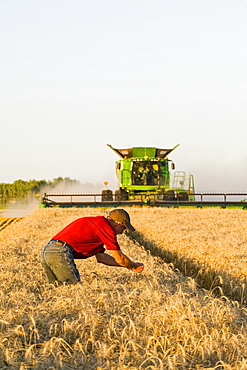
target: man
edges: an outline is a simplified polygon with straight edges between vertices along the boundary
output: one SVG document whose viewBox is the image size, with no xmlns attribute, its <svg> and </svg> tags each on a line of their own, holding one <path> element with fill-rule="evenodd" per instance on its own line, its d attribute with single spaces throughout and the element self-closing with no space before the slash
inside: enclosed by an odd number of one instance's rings
<svg viewBox="0 0 247 370">
<path fill-rule="evenodd" d="M 80 282 L 80 275 L 75 264 L 74 259 L 85 259 L 95 255 L 97 262 L 112 266 L 124 267 L 137 272 L 142 272 L 145 266 L 141 263 L 131 261 L 121 250 L 117 240 L 117 235 L 122 234 L 124 230 L 135 231 L 134 227 L 130 224 L 130 215 L 123 209 L 114 209 L 109 213 L 107 217 L 102 216 L 84 217 L 77 219 L 68 225 L 51 239 L 43 248 L 41 254 L 41 263 L 47 276 L 49 283 L 62 283 L 75 284 Z M 105 253 L 105 249 L 111 251 L 111 255 Z"/>
</svg>

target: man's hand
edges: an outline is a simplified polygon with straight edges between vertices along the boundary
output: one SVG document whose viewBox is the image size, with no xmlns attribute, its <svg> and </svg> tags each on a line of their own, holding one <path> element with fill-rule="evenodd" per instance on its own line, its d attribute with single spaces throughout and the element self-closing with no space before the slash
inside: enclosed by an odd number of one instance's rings
<svg viewBox="0 0 247 370">
<path fill-rule="evenodd" d="M 144 268 L 144 266 L 142 263 L 136 262 L 131 261 L 125 254 L 120 251 L 111 251 L 113 257 L 119 266 L 125 267 L 133 271 L 138 272 L 142 272 Z"/>
<path fill-rule="evenodd" d="M 140 263 L 136 263 L 136 267 L 132 268 L 129 269 L 133 271 L 134 271 L 139 273 L 143 271 L 144 267 L 144 264 Z"/>
</svg>

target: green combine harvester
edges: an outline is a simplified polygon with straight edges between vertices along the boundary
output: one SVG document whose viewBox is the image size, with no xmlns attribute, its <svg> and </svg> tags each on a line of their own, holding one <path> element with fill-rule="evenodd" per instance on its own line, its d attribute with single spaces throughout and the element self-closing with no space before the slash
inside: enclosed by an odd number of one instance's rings
<svg viewBox="0 0 247 370">
<path fill-rule="evenodd" d="M 116 173 L 118 181 L 118 189 L 114 192 L 107 188 L 108 182 L 104 183 L 106 187 L 100 194 L 88 194 L 79 193 L 65 194 L 45 193 L 41 202 L 41 207 L 75 207 L 98 206 L 106 207 L 110 206 L 127 205 L 148 205 L 152 206 L 159 205 L 167 205 L 177 203 L 189 203 L 194 201 L 194 179 L 192 174 L 187 175 L 184 171 L 175 171 L 175 164 L 167 157 L 180 145 L 177 145 L 171 149 L 162 149 L 154 147 L 135 147 L 124 149 L 117 149 L 108 144 L 108 145 L 120 158 L 116 163 Z"/>
<path fill-rule="evenodd" d="M 115 191 L 115 195 L 110 189 L 102 191 L 102 201 L 130 201 L 139 200 L 143 202 L 148 203 L 153 200 L 165 200 L 176 201 L 177 199 L 185 201 L 193 201 L 194 187 L 194 179 L 192 175 L 187 176 L 184 171 L 175 171 L 171 177 L 171 170 L 175 170 L 175 164 L 167 157 L 180 145 L 177 145 L 171 149 L 161 149 L 154 147 L 136 147 L 125 149 L 117 149 L 108 144 L 108 145 L 120 158 L 116 163 L 116 173 L 118 181 L 118 190 Z"/>
</svg>

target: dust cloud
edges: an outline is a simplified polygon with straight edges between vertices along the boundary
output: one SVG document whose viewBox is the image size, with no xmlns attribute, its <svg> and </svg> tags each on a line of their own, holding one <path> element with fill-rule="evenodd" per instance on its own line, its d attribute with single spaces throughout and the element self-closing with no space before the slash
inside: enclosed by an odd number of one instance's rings
<svg viewBox="0 0 247 370">
<path fill-rule="evenodd" d="M 18 202 L 13 202 L 8 204 L 5 209 L 1 210 L 0 215 L 2 217 L 24 217 L 32 213 L 39 208 L 39 201 L 35 199 L 33 201 L 28 203 Z"/>
<path fill-rule="evenodd" d="M 55 186 L 46 186 L 41 189 L 38 197 L 37 194 L 30 195 L 21 201 L 14 201 L 7 204 L 5 209 L 0 210 L 0 217 L 25 217 L 32 213 L 40 207 L 40 203 L 45 193 L 50 194 L 48 193 L 57 194 L 64 193 L 64 194 L 87 193 L 100 193 L 104 188 L 104 184 L 96 184 L 88 183 L 80 184 L 82 183 L 68 184 L 62 182 Z"/>
</svg>

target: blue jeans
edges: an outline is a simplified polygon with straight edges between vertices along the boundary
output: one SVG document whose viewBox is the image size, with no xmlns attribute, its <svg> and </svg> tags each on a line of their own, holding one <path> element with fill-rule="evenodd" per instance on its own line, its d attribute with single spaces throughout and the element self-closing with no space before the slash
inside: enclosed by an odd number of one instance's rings
<svg viewBox="0 0 247 370">
<path fill-rule="evenodd" d="M 80 282 L 80 276 L 78 271 L 74 262 L 73 251 L 72 247 L 66 243 L 60 242 L 61 241 L 50 240 L 43 248 L 41 252 L 41 263 L 47 276 L 49 283 L 62 283 L 75 284 Z"/>
</svg>

